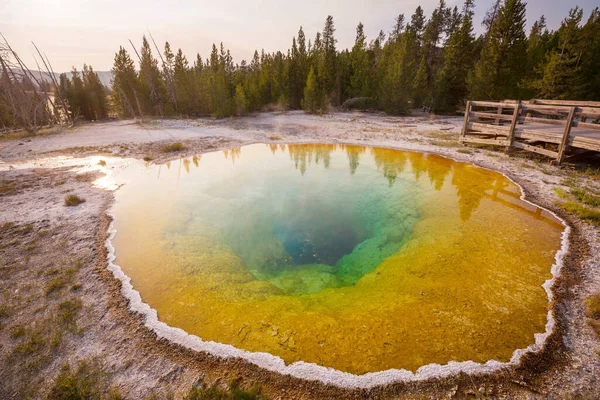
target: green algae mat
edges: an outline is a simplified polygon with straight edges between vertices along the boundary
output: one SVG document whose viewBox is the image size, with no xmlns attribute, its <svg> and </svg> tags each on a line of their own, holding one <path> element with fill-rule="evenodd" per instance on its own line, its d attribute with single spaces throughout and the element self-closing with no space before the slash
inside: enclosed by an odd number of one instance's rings
<svg viewBox="0 0 600 400">
<path fill-rule="evenodd" d="M 242 350 L 271 353 L 288 363 L 303 361 L 355 374 L 395 369 L 415 371 L 425 364 L 472 360 L 483 363 L 489 360 L 508 361 L 516 349 L 522 349 L 535 342 L 534 335 L 545 331 L 550 300 L 542 285 L 553 276 L 550 271 L 561 244 L 562 224 L 552 214 L 520 199 L 521 189 L 501 174 L 438 156 L 376 148 L 336 145 L 257 145 L 181 159 L 161 166 L 132 165 L 123 172 L 127 182 L 116 192 L 114 236 L 115 260 L 148 305 L 157 311 L 159 320 L 208 341 L 230 344 Z"/>
</svg>

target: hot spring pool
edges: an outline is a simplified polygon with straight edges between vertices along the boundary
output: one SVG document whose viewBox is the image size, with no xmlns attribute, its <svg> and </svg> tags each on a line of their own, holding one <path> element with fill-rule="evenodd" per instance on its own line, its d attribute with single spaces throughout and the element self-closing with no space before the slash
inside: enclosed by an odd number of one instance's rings
<svg viewBox="0 0 600 400">
<path fill-rule="evenodd" d="M 521 189 L 501 174 L 438 156 L 376 148 L 335 145 L 251 145 L 242 148 L 183 159 L 159 166 L 130 165 L 122 173 L 126 184 L 116 192 L 114 249 L 116 261 L 146 303 L 157 311 L 159 320 L 203 339 L 231 345 L 252 352 L 265 352 L 282 358 L 287 363 L 303 361 L 358 375 L 395 368 L 413 371 L 426 364 L 473 360 L 482 363 L 492 359 L 507 362 L 515 351 L 534 343 L 534 334 L 544 332 L 550 303 L 542 284 L 552 277 L 550 270 L 561 244 L 562 224 L 551 214 L 520 199 Z"/>
</svg>

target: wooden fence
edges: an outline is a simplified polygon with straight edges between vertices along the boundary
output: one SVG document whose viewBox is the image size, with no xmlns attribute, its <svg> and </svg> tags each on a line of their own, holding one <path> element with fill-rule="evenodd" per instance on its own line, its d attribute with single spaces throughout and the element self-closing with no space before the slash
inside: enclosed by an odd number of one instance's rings
<svg viewBox="0 0 600 400">
<path fill-rule="evenodd" d="M 506 100 L 502 102 L 488 101 L 469 101 L 466 108 L 463 127 L 459 139 L 460 143 L 472 143 L 501 146 L 520 149 L 537 153 L 553 158 L 560 164 L 568 152 L 600 152 L 600 102 L 537 100 L 525 102 Z"/>
</svg>

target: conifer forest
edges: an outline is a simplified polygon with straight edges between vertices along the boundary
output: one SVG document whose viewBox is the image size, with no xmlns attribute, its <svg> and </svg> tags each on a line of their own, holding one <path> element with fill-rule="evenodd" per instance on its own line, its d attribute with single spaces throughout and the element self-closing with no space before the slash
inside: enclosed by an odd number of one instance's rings
<svg viewBox="0 0 600 400">
<path fill-rule="evenodd" d="M 556 99 L 600 100 L 600 9 L 594 8 L 584 20 L 584 10 L 576 6 L 565 16 L 558 30 L 549 30 L 543 15 L 526 29 L 526 2 L 522 0 L 497 0 L 486 13 L 483 23 L 484 33 L 476 35 L 473 21 L 475 1 L 466 0 L 461 8 L 448 6 L 442 0 L 428 17 L 419 5 L 411 16 L 399 14 L 389 32 L 381 31 L 375 39 L 366 37 L 362 23 L 357 24 L 355 42 L 351 49 L 337 48 L 335 21 L 331 15 L 326 18 L 323 30 L 312 36 L 301 27 L 287 50 L 272 53 L 256 50 L 252 60 L 234 63 L 233 55 L 221 44 L 214 44 L 208 57 L 198 54 L 190 58 L 168 43 L 159 47 L 151 36 L 144 36 L 139 47 L 132 42 L 119 48 L 114 57 L 112 88 L 103 87 L 91 66 L 84 66 L 81 73 L 74 69 L 69 77 L 63 73 L 57 82 L 40 82 L 55 94 L 53 106 L 61 108 L 63 118 L 98 120 L 110 114 L 123 118 L 146 117 L 224 117 L 266 110 L 302 109 L 311 113 L 324 113 L 333 108 L 352 108 L 380 110 L 390 114 L 408 114 L 414 109 L 451 114 L 463 107 L 466 99 L 489 100 L 545 98 Z M 35 84 L 27 73 L 20 80 L 11 70 L 11 53 L 4 50 L 0 91 L 0 118 L 4 127 L 32 125 L 30 114 L 24 108 L 36 109 L 32 96 L 40 96 L 39 90 L 25 90 Z M 49 113 L 38 113 L 37 118 L 53 119 Z"/>
</svg>

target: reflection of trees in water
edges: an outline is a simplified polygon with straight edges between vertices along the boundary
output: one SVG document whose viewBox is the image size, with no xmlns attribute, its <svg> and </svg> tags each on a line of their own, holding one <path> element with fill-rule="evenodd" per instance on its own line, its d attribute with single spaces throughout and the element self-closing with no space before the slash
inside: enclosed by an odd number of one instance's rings
<svg viewBox="0 0 600 400">
<path fill-rule="evenodd" d="M 239 159 L 241 155 L 241 148 L 234 148 L 227 150 L 223 150 L 223 153 L 226 159 L 232 158 L 231 159 L 232 163 L 235 164 L 235 161 Z"/>
<path fill-rule="evenodd" d="M 350 172 L 353 176 L 360 163 L 360 154 L 364 153 L 367 149 L 363 146 L 358 146 L 346 145 L 345 147 L 344 145 L 349 160 L 349 164 Z"/>
<path fill-rule="evenodd" d="M 191 173 L 190 172 L 192 162 L 196 168 L 200 167 L 199 166 L 199 162 L 201 158 L 201 155 L 196 155 L 191 158 L 192 159 L 186 158 L 184 158 L 180 159 L 180 167 L 182 164 L 184 168 L 187 174 Z M 170 162 L 169 162 L 167 166 L 170 167 Z"/>
<path fill-rule="evenodd" d="M 319 164 L 322 162 L 325 168 L 329 168 L 331 157 L 331 153 L 337 149 L 337 145 L 317 144 L 309 144 L 295 145 L 289 144 L 287 148 L 294 163 L 296 168 L 304 175 L 307 165 L 311 165 L 314 159 L 315 164 Z"/>
<path fill-rule="evenodd" d="M 196 155 L 192 157 L 192 161 L 196 167 L 199 167 L 199 162 L 201 158 L 201 155 Z"/>
<path fill-rule="evenodd" d="M 409 152 L 408 156 L 411 163 L 412 171 L 414 174 L 417 181 L 423 173 L 426 173 L 431 162 L 427 155 L 421 153 Z"/>
<path fill-rule="evenodd" d="M 437 191 L 441 190 L 445 181 L 447 175 L 451 172 L 454 161 L 450 159 L 443 157 L 435 155 L 427 155 L 427 173 L 429 177 L 431 183 Z"/>
<path fill-rule="evenodd" d="M 407 153 L 402 151 L 380 148 L 371 148 L 371 153 L 374 159 L 378 171 L 382 171 L 384 176 L 388 181 L 390 187 L 393 185 L 398 175 L 404 171 L 407 160 Z"/>
<path fill-rule="evenodd" d="M 459 163 L 441 156 L 383 148 L 369 148 L 377 168 L 388 181 L 389 187 L 393 186 L 398 176 L 404 172 L 408 162 L 410 162 L 410 170 L 417 181 L 426 173 L 433 188 L 438 192 L 442 189 L 448 175 L 452 173 L 451 185 L 456 186 L 461 220 L 465 223 L 477 208 L 488 190 L 499 184 L 505 186 L 509 184 L 500 177 L 494 178 L 489 172 L 466 163 Z M 267 145 L 272 153 L 288 150 L 297 170 L 304 174 L 308 166 L 314 162 L 319 165 L 322 161 L 325 168 L 329 167 L 332 152 L 339 150 L 346 151 L 349 163 L 349 170 L 351 174 L 355 173 L 360 164 L 360 156 L 368 149 L 363 146 L 315 144 L 292 144 L 288 145 Z"/>
<path fill-rule="evenodd" d="M 485 192 L 493 188 L 497 180 L 502 178 L 492 179 L 489 172 L 466 163 L 454 163 L 452 181 L 452 185 L 456 187 L 457 191 L 461 221 L 465 222 L 470 218 L 472 214 L 478 207 L 482 199 L 486 194 Z"/>
<path fill-rule="evenodd" d="M 183 161 L 183 165 L 186 172 L 187 173 L 189 174 L 190 170 L 190 166 L 191 162 L 188 158 L 184 158 Z"/>
</svg>

